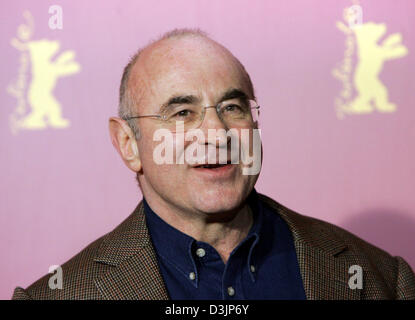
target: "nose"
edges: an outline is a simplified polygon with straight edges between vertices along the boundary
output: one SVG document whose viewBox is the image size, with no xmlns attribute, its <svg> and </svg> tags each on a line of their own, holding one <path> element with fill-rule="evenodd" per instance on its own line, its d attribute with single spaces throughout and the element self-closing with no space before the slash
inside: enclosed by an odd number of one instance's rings
<svg viewBox="0 0 415 320">
<path fill-rule="evenodd" d="M 227 133 L 228 128 L 224 122 L 222 121 L 217 113 L 215 106 L 210 106 L 205 108 L 205 115 L 200 127 L 200 129 L 204 132 L 205 136 L 205 145 L 213 145 L 219 148 L 227 146 L 229 142 L 231 137 Z"/>
</svg>

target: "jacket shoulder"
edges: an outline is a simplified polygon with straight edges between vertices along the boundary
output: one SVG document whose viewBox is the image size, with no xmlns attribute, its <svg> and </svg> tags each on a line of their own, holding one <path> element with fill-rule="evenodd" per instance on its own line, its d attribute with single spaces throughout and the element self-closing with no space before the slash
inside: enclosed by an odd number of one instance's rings
<svg viewBox="0 0 415 320">
<path fill-rule="evenodd" d="M 278 214 L 288 225 L 298 248 L 298 243 L 309 246 L 324 253 L 331 253 L 351 265 L 357 265 L 362 267 L 367 290 L 365 290 L 367 298 L 376 298 L 379 291 L 388 292 L 397 299 L 415 299 L 415 276 L 409 264 L 402 257 L 393 256 L 384 250 L 371 244 L 352 233 L 340 227 L 318 219 L 300 214 L 263 195 L 259 195 L 260 200 Z M 335 247 L 342 250 L 333 251 Z"/>
<path fill-rule="evenodd" d="M 354 253 L 363 253 L 373 258 L 378 257 L 379 259 L 388 261 L 395 265 L 396 263 L 395 258 L 385 251 L 371 244 L 352 233 L 340 227 L 325 221 L 312 217 L 300 214 L 286 207 L 272 199 L 264 195 L 259 195 L 260 199 L 274 211 L 280 215 L 287 223 L 296 240 L 300 239 L 305 240 L 310 244 L 323 251 L 332 244 L 334 240 L 342 242 L 348 250 Z"/>
<path fill-rule="evenodd" d="M 18 287 L 14 290 L 12 300 L 69 300 L 73 299 L 77 300 L 90 299 L 98 299 L 99 295 L 92 280 L 107 270 L 108 266 L 94 262 L 94 258 L 99 248 L 103 244 L 110 233 L 108 233 L 91 243 L 76 255 L 60 266 L 62 271 L 62 288 L 56 288 L 52 289 L 48 282 L 53 281 L 54 274 L 47 274 L 35 282 L 26 289 Z"/>
<path fill-rule="evenodd" d="M 141 253 L 144 247 L 151 252 L 151 242 L 146 225 L 144 211 L 141 201 L 129 216 L 110 232 L 91 243 L 75 256 L 61 266 L 62 283 L 62 288 L 50 289 L 49 282 L 52 288 L 56 287 L 56 280 L 58 273 L 46 275 L 31 285 L 25 291 L 22 287 L 17 287 L 14 292 L 13 299 L 18 299 L 77 300 L 95 300 L 104 298 L 98 284 L 103 279 L 110 275 L 111 271 L 129 261 L 131 257 Z M 115 281 L 120 281 L 120 279 L 112 279 Z"/>
</svg>

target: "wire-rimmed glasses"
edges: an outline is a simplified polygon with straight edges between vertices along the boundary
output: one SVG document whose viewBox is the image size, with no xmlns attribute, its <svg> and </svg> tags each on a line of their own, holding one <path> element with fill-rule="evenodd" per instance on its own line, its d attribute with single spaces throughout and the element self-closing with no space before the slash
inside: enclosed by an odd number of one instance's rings
<svg viewBox="0 0 415 320">
<path fill-rule="evenodd" d="M 214 106 L 203 106 L 193 103 L 179 103 L 171 104 L 163 108 L 159 114 L 147 115 L 143 115 L 123 117 L 124 120 L 143 118 L 155 118 L 163 121 L 163 127 L 173 132 L 183 131 L 199 128 L 203 121 L 206 113 L 206 110 L 210 108 L 215 108 L 219 118 L 228 128 L 237 127 L 257 126 L 259 118 L 259 109 L 260 107 L 255 100 L 243 99 L 238 98 L 223 101 Z M 180 123 L 181 125 L 176 125 Z"/>
</svg>

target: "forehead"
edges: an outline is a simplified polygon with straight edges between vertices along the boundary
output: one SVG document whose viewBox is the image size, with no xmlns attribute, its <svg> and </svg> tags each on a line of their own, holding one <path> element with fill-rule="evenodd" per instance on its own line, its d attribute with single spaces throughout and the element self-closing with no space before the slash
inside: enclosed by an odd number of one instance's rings
<svg viewBox="0 0 415 320">
<path fill-rule="evenodd" d="M 232 88 L 238 88 L 248 93 L 248 84 L 240 66 L 232 55 L 224 48 L 212 41 L 201 38 L 184 38 L 180 39 L 167 39 L 152 45 L 143 51 L 132 71 L 129 85 L 135 96 L 140 98 L 138 102 L 141 111 L 153 111 L 173 95 L 194 95 L 207 102 L 212 102 L 220 97 L 225 92 Z"/>
</svg>

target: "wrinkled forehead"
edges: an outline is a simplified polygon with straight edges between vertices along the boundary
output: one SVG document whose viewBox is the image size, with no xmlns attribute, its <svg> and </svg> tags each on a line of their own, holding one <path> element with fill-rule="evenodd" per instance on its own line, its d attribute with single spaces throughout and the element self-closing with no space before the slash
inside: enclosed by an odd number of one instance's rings
<svg viewBox="0 0 415 320">
<path fill-rule="evenodd" d="M 153 109 L 162 104 L 173 95 L 193 95 L 198 96 L 207 103 L 212 103 L 230 89 L 240 89 L 250 96 L 250 90 L 247 79 L 240 65 L 227 49 L 208 39 L 193 38 L 166 39 L 149 47 L 143 51 L 132 71 L 129 85 L 142 112 L 157 111 Z"/>
</svg>

